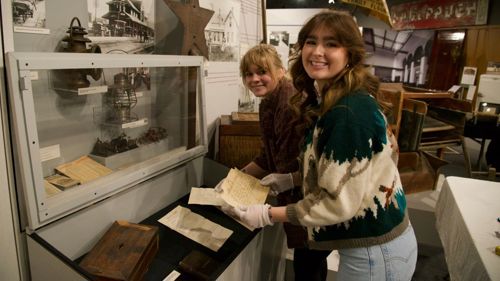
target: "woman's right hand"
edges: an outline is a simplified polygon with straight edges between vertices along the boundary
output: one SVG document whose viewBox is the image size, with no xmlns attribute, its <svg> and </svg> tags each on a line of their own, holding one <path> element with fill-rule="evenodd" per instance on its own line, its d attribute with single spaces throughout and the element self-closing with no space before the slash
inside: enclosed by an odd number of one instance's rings
<svg viewBox="0 0 500 281">
<path fill-rule="evenodd" d="M 266 176 L 260 180 L 260 184 L 265 186 L 269 186 L 271 189 L 271 194 L 275 196 L 276 195 L 282 192 L 292 189 L 294 186 L 292 173 L 282 174 L 277 173 L 273 173 Z"/>
</svg>

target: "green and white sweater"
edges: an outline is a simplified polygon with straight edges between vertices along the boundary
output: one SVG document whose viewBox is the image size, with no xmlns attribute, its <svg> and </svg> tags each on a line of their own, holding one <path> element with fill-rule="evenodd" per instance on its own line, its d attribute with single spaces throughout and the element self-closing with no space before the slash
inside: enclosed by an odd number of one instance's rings
<svg viewBox="0 0 500 281">
<path fill-rule="evenodd" d="M 306 134 L 303 158 L 303 187 L 304 199 L 296 203 L 287 206 L 287 216 L 292 223 L 307 227 L 310 249 L 335 249 L 365 247 L 385 243 L 400 235 L 409 224 L 405 198 L 397 168 L 398 148 L 394 137 L 388 128 L 386 120 L 374 98 L 365 92 L 359 91 L 340 99 L 333 108 L 317 120 L 313 130 Z"/>
</svg>

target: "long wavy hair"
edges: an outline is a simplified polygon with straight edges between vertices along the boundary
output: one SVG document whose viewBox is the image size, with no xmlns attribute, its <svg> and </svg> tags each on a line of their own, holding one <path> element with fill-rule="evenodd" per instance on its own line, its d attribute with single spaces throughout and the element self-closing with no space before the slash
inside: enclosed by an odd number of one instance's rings
<svg viewBox="0 0 500 281">
<path fill-rule="evenodd" d="M 317 117 L 323 115 L 333 107 L 339 99 L 359 89 L 364 89 L 376 98 L 379 86 L 379 82 L 378 78 L 371 74 L 364 64 L 365 54 L 365 48 L 362 36 L 358 26 L 351 15 L 345 12 L 332 10 L 327 10 L 317 14 L 307 21 L 298 34 L 298 38 L 297 42 L 294 46 L 294 54 L 290 59 L 292 64 L 290 70 L 290 74 L 297 92 L 291 99 L 290 102 L 294 110 L 307 126 L 311 124 Z M 314 86 L 314 79 L 310 78 L 306 72 L 302 60 L 302 49 L 309 35 L 316 29 L 322 27 L 331 31 L 340 46 L 346 48 L 348 56 L 348 63 L 344 69 L 338 74 L 330 79 L 322 89 L 318 93 Z M 316 98 L 317 93 L 321 96 L 322 102 L 318 108 Z"/>
</svg>

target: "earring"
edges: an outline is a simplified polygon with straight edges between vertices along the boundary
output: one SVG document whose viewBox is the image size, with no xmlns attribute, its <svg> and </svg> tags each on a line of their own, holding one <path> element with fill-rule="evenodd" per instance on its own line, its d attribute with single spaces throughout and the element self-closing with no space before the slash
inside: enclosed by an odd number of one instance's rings
<svg viewBox="0 0 500 281">
<path fill-rule="evenodd" d="M 350 66 L 350 64 L 348 62 L 345 67 L 347 70 Z"/>
</svg>

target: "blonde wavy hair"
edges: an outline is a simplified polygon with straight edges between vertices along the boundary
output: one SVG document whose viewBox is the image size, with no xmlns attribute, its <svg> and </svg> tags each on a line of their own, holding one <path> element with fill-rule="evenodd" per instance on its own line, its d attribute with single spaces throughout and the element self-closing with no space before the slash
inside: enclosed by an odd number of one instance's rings
<svg viewBox="0 0 500 281">
<path fill-rule="evenodd" d="M 283 64 L 276 50 L 273 46 L 266 44 L 258 44 L 247 51 L 243 57 L 240 62 L 240 73 L 242 77 L 243 83 L 245 82 L 245 74 L 248 72 L 251 65 L 255 65 L 260 68 L 270 73 L 270 75 L 275 82 L 283 78 L 284 78 L 284 69 Z"/>
</svg>

